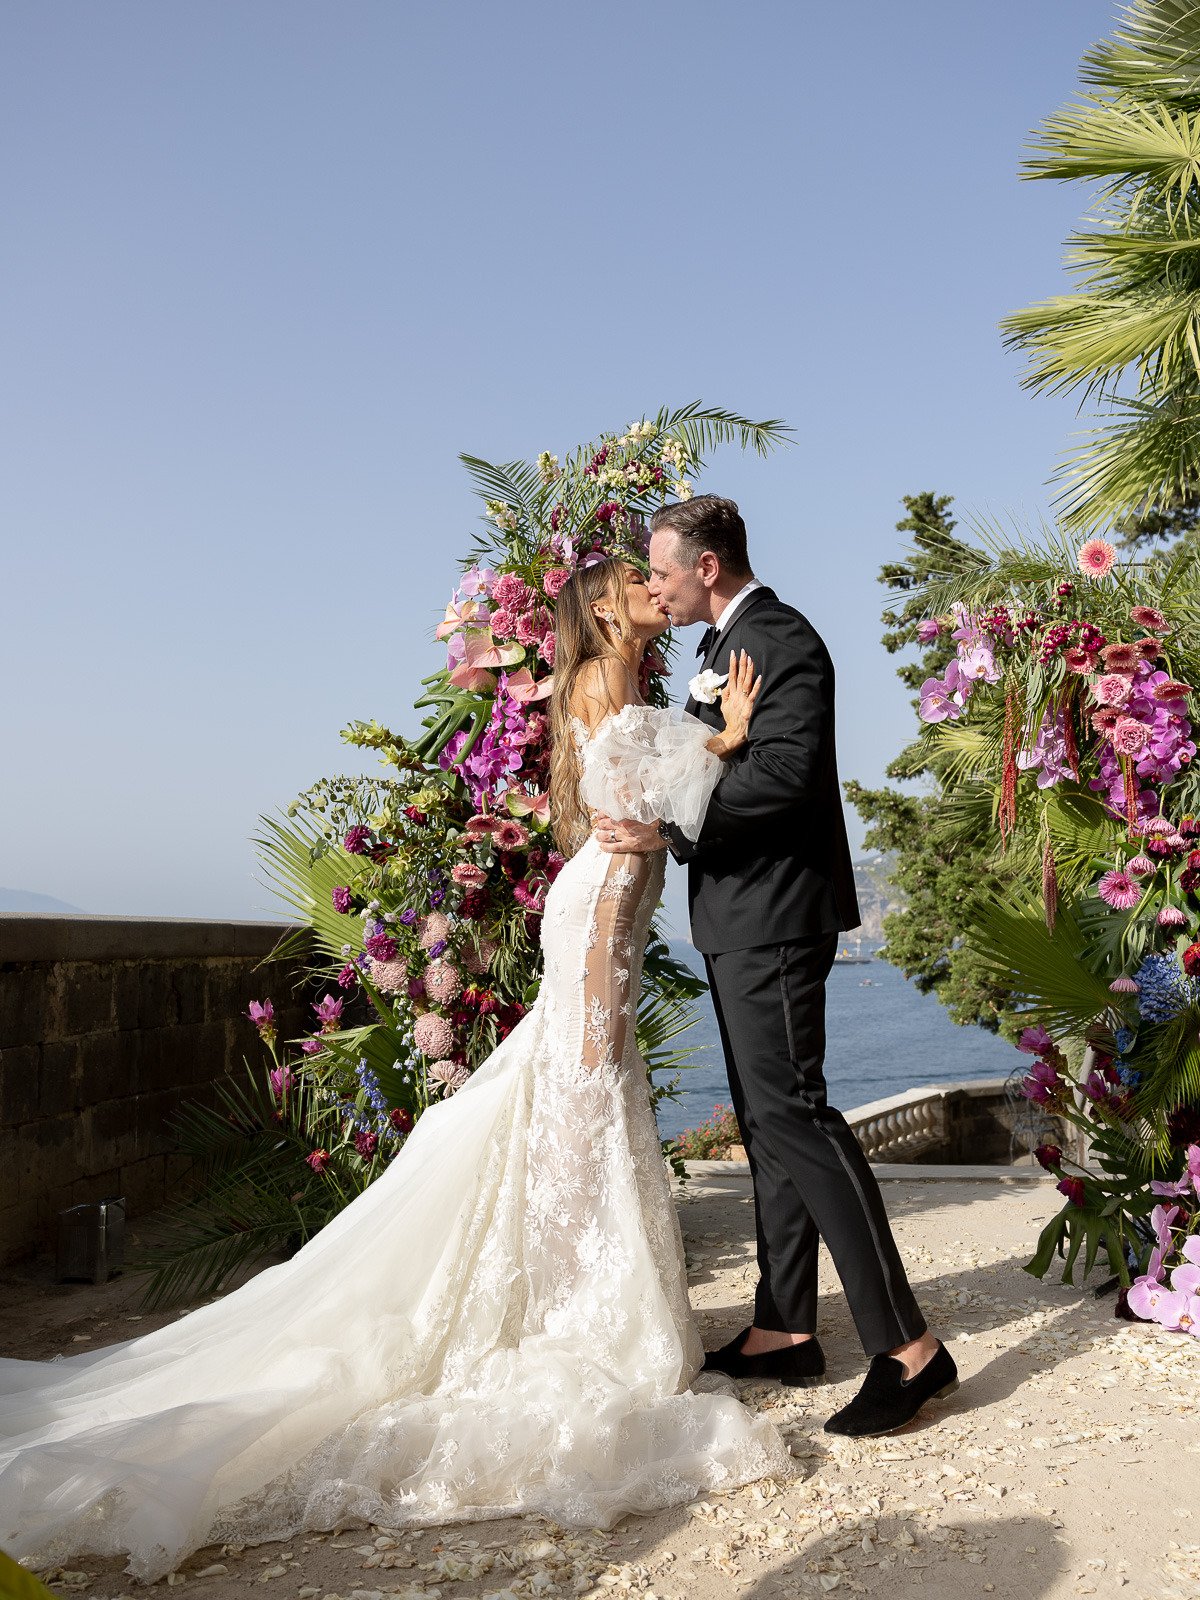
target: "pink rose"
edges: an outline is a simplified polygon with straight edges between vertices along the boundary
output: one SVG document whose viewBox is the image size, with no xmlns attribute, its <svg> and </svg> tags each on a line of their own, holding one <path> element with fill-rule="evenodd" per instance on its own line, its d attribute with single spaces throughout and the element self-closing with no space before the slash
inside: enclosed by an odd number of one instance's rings
<svg viewBox="0 0 1200 1600">
<path fill-rule="evenodd" d="M 1128 703 L 1132 690 L 1132 681 L 1127 677 L 1116 673 L 1103 675 L 1094 686 L 1093 693 L 1098 703 L 1105 706 L 1122 707 Z"/>
<path fill-rule="evenodd" d="M 545 594 L 552 600 L 556 599 L 571 575 L 569 569 L 561 567 L 556 567 L 548 570 L 545 574 L 542 581 Z"/>
<path fill-rule="evenodd" d="M 555 662 L 556 644 L 556 634 L 551 631 L 546 633 L 539 647 L 539 655 L 548 667 L 553 668 Z"/>
<path fill-rule="evenodd" d="M 1118 754 L 1133 757 L 1139 755 L 1145 750 L 1150 738 L 1150 730 L 1142 723 L 1132 717 L 1122 717 L 1117 722 L 1111 734 L 1111 741 Z"/>
<path fill-rule="evenodd" d="M 516 628 L 516 619 L 513 613 L 507 609 L 499 608 L 492 615 L 492 629 L 493 637 L 498 640 L 512 638 Z"/>
</svg>

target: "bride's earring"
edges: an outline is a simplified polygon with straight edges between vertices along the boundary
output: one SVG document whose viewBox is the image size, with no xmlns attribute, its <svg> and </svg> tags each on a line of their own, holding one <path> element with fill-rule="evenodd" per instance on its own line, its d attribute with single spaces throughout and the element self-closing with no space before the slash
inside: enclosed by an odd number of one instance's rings
<svg viewBox="0 0 1200 1600">
<path fill-rule="evenodd" d="M 618 640 L 623 639 L 623 633 L 619 622 L 612 612 L 604 612 L 599 614 L 602 620 L 609 624 L 613 630 Z"/>
</svg>

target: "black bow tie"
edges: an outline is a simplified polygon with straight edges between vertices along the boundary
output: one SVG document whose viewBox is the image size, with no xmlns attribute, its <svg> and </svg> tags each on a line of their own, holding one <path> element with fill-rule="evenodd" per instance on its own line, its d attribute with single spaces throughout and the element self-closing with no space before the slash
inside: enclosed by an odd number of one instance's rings
<svg viewBox="0 0 1200 1600">
<path fill-rule="evenodd" d="M 715 625 L 709 625 L 704 632 L 696 649 L 696 656 L 701 657 L 706 655 L 717 637 L 717 630 Z"/>
</svg>

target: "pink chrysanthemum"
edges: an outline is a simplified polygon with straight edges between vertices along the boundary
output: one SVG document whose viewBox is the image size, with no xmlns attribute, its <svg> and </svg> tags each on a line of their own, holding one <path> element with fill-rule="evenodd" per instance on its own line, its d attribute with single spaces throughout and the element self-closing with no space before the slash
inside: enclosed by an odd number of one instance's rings
<svg viewBox="0 0 1200 1600">
<path fill-rule="evenodd" d="M 1144 833 L 1148 836 L 1166 836 L 1175 832 L 1174 825 L 1166 818 L 1159 815 L 1148 820 L 1144 826 Z"/>
<path fill-rule="evenodd" d="M 1114 910 L 1131 910 L 1141 899 L 1141 889 L 1126 872 L 1111 869 L 1100 878 L 1096 891 L 1099 897 Z"/>
<path fill-rule="evenodd" d="M 462 985 L 460 972 L 452 963 L 443 959 L 439 959 L 428 966 L 424 974 L 424 982 L 427 995 L 438 1004 L 446 1004 L 455 999 L 461 992 Z"/>
<path fill-rule="evenodd" d="M 1109 985 L 1110 991 L 1117 994 L 1137 994 L 1140 990 L 1140 986 L 1132 977 L 1122 976 L 1113 980 Z"/>
<path fill-rule="evenodd" d="M 1130 860 L 1126 869 L 1129 874 L 1136 877 L 1145 877 L 1153 874 L 1157 869 L 1156 863 L 1147 856 L 1140 854 Z"/>
<path fill-rule="evenodd" d="M 495 815 L 480 813 L 476 813 L 466 823 L 466 833 L 469 838 L 476 839 L 494 834 L 500 820 Z"/>
<path fill-rule="evenodd" d="M 522 848 L 528 843 L 529 837 L 527 829 L 514 820 L 502 820 L 496 827 L 494 837 L 497 848 L 502 851 L 512 851 Z"/>
<path fill-rule="evenodd" d="M 1098 734 L 1107 737 L 1115 727 L 1120 718 L 1120 713 L 1114 708 L 1106 707 L 1094 713 L 1091 718 L 1092 725 Z"/>
<path fill-rule="evenodd" d="M 416 1045 L 423 1055 L 434 1060 L 445 1058 L 453 1047 L 453 1030 L 447 1018 L 435 1012 L 428 1012 L 419 1017 L 414 1026 L 413 1038 Z"/>
<path fill-rule="evenodd" d="M 448 1060 L 440 1060 L 431 1064 L 427 1069 L 427 1075 L 431 1079 L 442 1084 L 444 1095 L 452 1094 L 466 1082 L 469 1076 L 469 1072 L 465 1065 Z"/>
<path fill-rule="evenodd" d="M 1077 561 L 1079 570 L 1084 576 L 1096 579 L 1106 577 L 1112 570 L 1116 557 L 1115 547 L 1107 541 L 1099 538 L 1094 538 L 1084 543 L 1078 551 Z"/>
<path fill-rule="evenodd" d="M 1094 672 L 1098 664 L 1098 656 L 1096 652 L 1088 650 L 1075 646 L 1064 651 L 1062 658 L 1067 670 L 1080 675 Z"/>
<path fill-rule="evenodd" d="M 441 912 L 433 911 L 419 920 L 416 926 L 420 948 L 428 951 L 434 945 L 447 938 L 450 931 L 450 920 Z"/>
<path fill-rule="evenodd" d="M 1188 919 L 1183 911 L 1174 905 L 1166 905 L 1158 912 L 1156 920 L 1158 925 L 1165 928 L 1178 928 L 1186 925 Z"/>
<path fill-rule="evenodd" d="M 1169 632 L 1170 628 L 1162 612 L 1152 607 L 1139 605 L 1132 608 L 1130 612 L 1130 618 L 1137 625 L 1157 634 Z"/>
<path fill-rule="evenodd" d="M 398 959 L 388 962 L 373 962 L 369 976 L 371 981 L 380 992 L 390 994 L 398 994 L 406 991 L 408 980 L 408 969 L 406 961 Z"/>
<path fill-rule="evenodd" d="M 482 975 L 488 971 L 490 964 L 499 946 L 496 941 L 486 937 L 480 937 L 466 946 L 462 953 L 462 962 L 467 971 L 475 975 Z"/>
<path fill-rule="evenodd" d="M 1134 642 L 1134 647 L 1143 661 L 1155 661 L 1162 652 L 1162 640 L 1148 636 Z"/>
</svg>

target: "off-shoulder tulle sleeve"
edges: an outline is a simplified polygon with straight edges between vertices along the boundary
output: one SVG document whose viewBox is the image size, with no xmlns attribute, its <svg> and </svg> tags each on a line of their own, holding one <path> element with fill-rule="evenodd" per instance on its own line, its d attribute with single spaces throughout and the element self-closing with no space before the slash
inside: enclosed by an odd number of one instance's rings
<svg viewBox="0 0 1200 1600">
<path fill-rule="evenodd" d="M 660 819 L 676 825 L 690 841 L 698 837 L 709 799 L 724 769 L 722 760 L 705 748 L 713 729 L 679 709 L 629 705 L 605 720 L 583 746 L 580 794 L 586 805 L 616 818 L 647 822 Z"/>
</svg>

